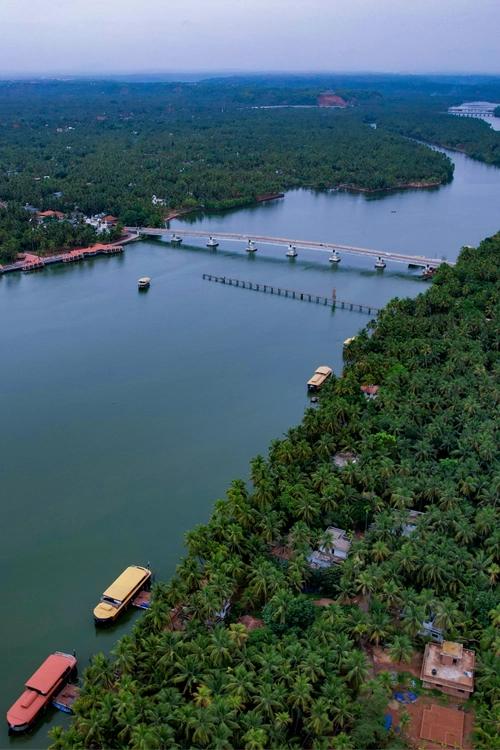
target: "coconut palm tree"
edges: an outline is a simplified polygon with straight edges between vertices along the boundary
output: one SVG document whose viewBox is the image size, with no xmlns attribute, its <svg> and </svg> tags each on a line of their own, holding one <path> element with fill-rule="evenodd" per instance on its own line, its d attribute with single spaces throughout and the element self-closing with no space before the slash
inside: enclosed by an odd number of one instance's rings
<svg viewBox="0 0 500 750">
<path fill-rule="evenodd" d="M 362 651 L 354 650 L 345 661 L 344 668 L 346 674 L 346 678 L 349 684 L 353 689 L 357 690 L 366 679 L 368 674 L 368 667 L 365 655 Z"/>
<path fill-rule="evenodd" d="M 329 711 L 334 725 L 337 729 L 344 730 L 351 726 L 355 716 L 354 708 L 352 702 L 347 694 L 343 692 L 338 698 L 330 707 Z"/>
<path fill-rule="evenodd" d="M 241 663 L 233 667 L 231 666 L 227 669 L 228 675 L 228 681 L 225 688 L 226 692 L 232 696 L 237 696 L 244 705 L 250 690 L 252 683 L 255 679 L 255 674 L 253 669 L 248 669 L 246 665 Z"/>
<path fill-rule="evenodd" d="M 380 562 L 388 558 L 390 554 L 390 550 L 386 542 L 382 540 L 378 540 L 372 545 L 371 549 L 371 553 L 372 559 L 376 562 Z"/>
<path fill-rule="evenodd" d="M 258 603 L 268 600 L 279 590 L 283 577 L 274 564 L 264 558 L 259 558 L 251 565 L 246 595 L 251 602 Z"/>
<path fill-rule="evenodd" d="M 268 739 L 266 731 L 262 728 L 250 728 L 243 736 L 244 746 L 245 750 L 266 750 Z"/>
<path fill-rule="evenodd" d="M 290 686 L 288 697 L 288 701 L 291 707 L 301 714 L 307 711 L 312 699 L 312 686 L 307 677 L 303 674 L 295 674 Z"/>
<path fill-rule="evenodd" d="M 313 702 L 310 707 L 308 716 L 305 721 L 305 728 L 313 735 L 320 736 L 327 733 L 331 730 L 332 721 L 329 715 L 329 705 L 326 699 L 320 697 Z"/>
<path fill-rule="evenodd" d="M 246 642 L 248 638 L 248 633 L 247 629 L 243 623 L 230 623 L 228 631 L 228 637 L 232 642 L 238 649 L 242 649 Z"/>
<path fill-rule="evenodd" d="M 392 660 L 396 662 L 410 662 L 413 654 L 413 648 L 411 639 L 406 635 L 400 634 L 394 636 L 389 646 L 389 653 Z"/>
<path fill-rule="evenodd" d="M 370 612 L 367 622 L 367 627 L 366 632 L 370 641 L 379 646 L 381 641 L 384 641 L 388 636 L 391 630 L 391 620 L 389 614 L 379 607 Z"/>
<path fill-rule="evenodd" d="M 354 745 L 350 738 L 345 732 L 342 732 L 337 735 L 331 740 L 331 746 L 332 750 L 355 750 Z"/>
<path fill-rule="evenodd" d="M 159 741 L 157 730 L 142 723 L 138 723 L 131 729 L 130 738 L 130 742 L 129 746 L 135 750 L 156 750 L 159 744 L 158 739 Z"/>
<path fill-rule="evenodd" d="M 131 673 L 134 668 L 136 660 L 136 647 L 131 635 L 124 635 L 117 643 L 111 653 L 114 658 L 116 668 L 122 673 Z"/>
<path fill-rule="evenodd" d="M 435 605 L 435 615 L 434 622 L 436 626 L 446 631 L 455 631 L 459 629 L 463 623 L 463 618 L 459 610 L 455 601 L 449 598 L 446 598 L 442 600 L 436 600 Z"/>
<path fill-rule="evenodd" d="M 255 694 L 253 700 L 255 708 L 259 713 L 264 715 L 268 720 L 273 721 L 276 714 L 283 710 L 286 702 L 286 690 L 284 686 L 275 684 L 271 682 L 259 682 L 255 688 Z"/>
</svg>

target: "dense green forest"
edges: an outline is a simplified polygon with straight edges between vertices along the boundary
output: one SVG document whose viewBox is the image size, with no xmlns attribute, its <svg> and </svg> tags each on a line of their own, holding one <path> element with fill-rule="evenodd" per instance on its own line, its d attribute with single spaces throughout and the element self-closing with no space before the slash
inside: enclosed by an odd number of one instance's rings
<svg viewBox="0 0 500 750">
<path fill-rule="evenodd" d="M 78 208 L 87 213 L 105 211 L 118 215 L 125 224 L 161 223 L 167 208 L 198 206 L 221 208 L 249 203 L 260 194 L 297 187 L 326 188 L 345 185 L 372 190 L 394 189 L 411 183 L 438 184 L 452 179 L 452 165 L 446 157 L 381 128 L 374 130 L 366 120 L 366 107 L 379 103 L 381 95 L 370 90 L 339 89 L 352 105 L 347 111 L 307 109 L 259 109 L 270 104 L 314 102 L 322 89 L 308 84 L 306 88 L 206 82 L 200 85 L 89 83 L 0 84 L 0 199 L 67 211 Z M 153 194 L 164 200 L 165 206 L 152 206 Z"/>
<path fill-rule="evenodd" d="M 462 252 L 456 267 L 441 266 L 430 289 L 415 299 L 395 299 L 345 348 L 345 370 L 323 388 L 318 405 L 307 409 L 302 423 L 271 444 L 267 458 L 256 456 L 250 466 L 251 483 L 235 479 L 224 498 L 216 502 L 211 520 L 186 534 L 187 553 L 171 582 L 156 584 L 151 609 L 115 647 L 110 658 L 96 654 L 88 670 L 71 728 L 52 730 L 53 748 L 204 748 L 257 750 L 308 747 L 316 749 L 363 750 L 405 747 L 405 727 L 397 734 L 384 728 L 383 716 L 394 686 L 388 673 L 373 674 L 371 656 L 373 646 L 386 646 L 395 661 L 405 661 L 426 642 L 418 633 L 424 620 L 432 616 L 447 638 L 457 639 L 477 652 L 475 692 L 469 706 L 476 714 L 475 747 L 479 750 L 499 749 L 500 663 L 499 537 L 498 384 L 500 234 Z M 322 543 L 327 525 L 345 528 L 353 543 L 347 560 L 325 571 L 311 571 L 307 556 Z M 401 533 L 409 508 L 424 512 L 412 534 Z M 262 618 L 264 626 L 251 632 L 237 619 L 244 614 Z M 358 458 L 340 469 L 332 459 L 338 451 L 352 451 Z M 365 383 L 380 384 L 378 398 L 368 401 L 359 389 Z M 319 596 L 333 598 L 334 604 L 317 608 L 311 601 Z M 229 601 L 231 609 L 221 622 L 218 615 Z M 274 544 L 287 551 L 280 556 L 272 554 Z"/>
<path fill-rule="evenodd" d="M 419 108 L 410 107 L 405 110 L 400 110 L 395 113 L 384 114 L 381 119 L 381 125 L 392 131 L 409 137 L 461 151 L 471 157 L 500 167 L 500 131 L 493 130 L 488 123 L 480 119 L 451 116 L 439 111 L 423 111 Z"/>
<path fill-rule="evenodd" d="M 372 191 L 441 184 L 453 178 L 453 165 L 446 156 L 408 139 L 409 137 L 458 149 L 490 163 L 500 164 L 500 135 L 481 121 L 451 117 L 445 114 L 449 106 L 473 95 L 500 99 L 499 79 L 403 76 L 276 76 L 219 79 L 182 83 L 99 81 L 0 82 L 0 200 L 18 206 L 29 203 L 39 208 L 91 214 L 104 211 L 117 215 L 125 225 L 147 224 L 160 226 L 169 210 L 194 207 L 217 209 L 247 204 L 262 194 L 300 187 L 319 189 L 342 187 Z M 350 104 L 346 110 L 313 108 L 321 91 L 333 89 Z M 18 226 L 0 246 L 0 257 L 10 259 L 25 226 Z M 151 200 L 154 194 L 161 200 L 154 206 Z"/>
</svg>

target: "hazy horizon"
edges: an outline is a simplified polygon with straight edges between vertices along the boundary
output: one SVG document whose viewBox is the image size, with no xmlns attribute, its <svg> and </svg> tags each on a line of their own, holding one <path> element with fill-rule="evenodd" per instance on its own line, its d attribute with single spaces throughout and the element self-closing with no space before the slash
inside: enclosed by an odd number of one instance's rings
<svg viewBox="0 0 500 750">
<path fill-rule="evenodd" d="M 163 0 L 144 0 L 141 7 L 131 0 L 54 0 L 49 4 L 40 0 L 3 0 L 0 6 L 0 22 L 3 32 L 0 60 L 0 78 L 145 75 L 196 76 L 287 73 L 296 74 L 344 74 L 365 73 L 416 75 L 500 75 L 500 53 L 497 39 L 500 26 L 500 3 L 495 0 L 420 0 L 418 5 L 390 0 L 271 0 L 186 0 L 180 5 L 165 7 Z"/>
</svg>

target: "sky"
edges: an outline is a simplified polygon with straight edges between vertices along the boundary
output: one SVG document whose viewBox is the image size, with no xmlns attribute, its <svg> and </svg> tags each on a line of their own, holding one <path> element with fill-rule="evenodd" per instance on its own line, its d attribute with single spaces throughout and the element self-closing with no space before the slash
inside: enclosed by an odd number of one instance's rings
<svg viewBox="0 0 500 750">
<path fill-rule="evenodd" d="M 387 72 L 500 73 L 500 0 L 0 0 L 0 76 L 5 77 L 27 75 L 125 73 L 195 71 L 199 72 L 304 71 L 344 72 L 359 71 Z"/>
</svg>

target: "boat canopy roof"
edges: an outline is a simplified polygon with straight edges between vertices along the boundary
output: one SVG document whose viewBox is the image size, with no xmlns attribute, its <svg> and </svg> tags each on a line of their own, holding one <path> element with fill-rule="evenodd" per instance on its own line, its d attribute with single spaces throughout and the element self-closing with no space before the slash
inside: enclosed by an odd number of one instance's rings
<svg viewBox="0 0 500 750">
<path fill-rule="evenodd" d="M 151 279 L 150 277 L 142 277 L 138 279 L 139 283 L 150 283 Z"/>
<path fill-rule="evenodd" d="M 321 366 L 316 369 L 314 374 L 307 383 L 308 386 L 318 386 L 322 384 L 326 379 L 326 378 L 332 374 L 332 369 L 326 366 Z"/>
<path fill-rule="evenodd" d="M 145 567 L 139 566 L 128 566 L 122 573 L 103 593 L 103 597 L 105 597 L 120 602 L 124 601 L 131 592 L 143 581 L 145 582 L 151 575 L 151 571 Z"/>
<path fill-rule="evenodd" d="M 75 657 L 67 654 L 56 652 L 48 657 L 24 685 L 28 688 L 46 695 L 62 676 L 68 667 L 72 668 L 76 665 L 77 661 Z"/>
</svg>

